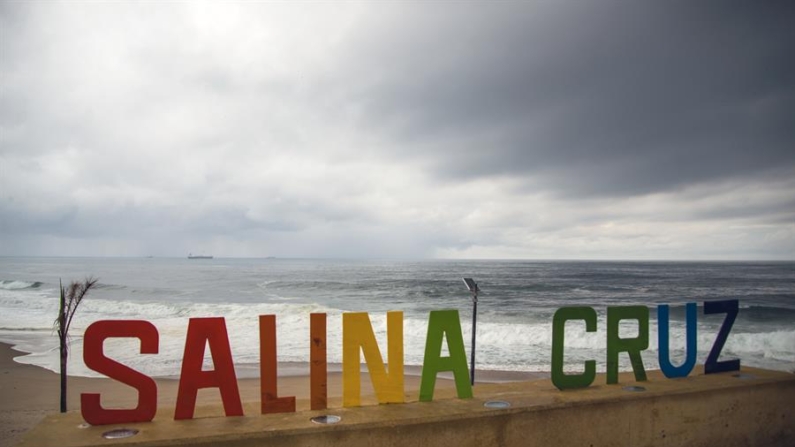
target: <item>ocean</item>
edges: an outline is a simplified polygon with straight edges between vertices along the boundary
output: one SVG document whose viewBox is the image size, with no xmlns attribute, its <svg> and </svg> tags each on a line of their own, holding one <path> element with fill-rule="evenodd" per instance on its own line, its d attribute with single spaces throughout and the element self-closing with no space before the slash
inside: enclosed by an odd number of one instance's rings
<svg viewBox="0 0 795 447">
<path fill-rule="evenodd" d="M 310 312 L 328 313 L 328 359 L 334 369 L 341 361 L 341 313 L 351 311 L 368 312 L 383 354 L 386 350 L 385 311 L 403 310 L 405 365 L 422 365 L 428 317 L 431 310 L 458 309 L 468 356 L 471 349 L 472 299 L 461 278 L 472 277 L 480 287 L 477 318 L 476 360 L 478 370 L 545 372 L 550 370 L 553 313 L 562 306 L 592 306 L 598 314 L 597 332 L 587 333 L 582 322 L 566 323 L 565 370 L 581 371 L 584 360 L 595 359 L 598 371 L 605 371 L 607 306 L 644 305 L 650 308 L 649 349 L 643 352 L 645 369 L 658 369 L 656 305 L 671 304 L 671 359 L 676 365 L 685 358 L 684 304 L 698 302 L 698 363 L 703 365 L 725 315 L 703 315 L 703 301 L 737 299 L 741 309 L 719 360 L 740 358 L 742 365 L 788 371 L 795 371 L 795 262 L 668 262 L 368 260 L 115 258 L 0 258 L 0 339 L 29 354 L 16 360 L 58 371 L 58 341 L 52 325 L 58 310 L 58 284 L 91 276 L 99 279 L 98 287 L 91 291 L 77 312 L 71 331 L 70 375 L 98 376 L 82 362 L 82 333 L 94 321 L 112 319 L 145 319 L 155 324 L 161 337 L 158 355 L 140 354 L 137 340 L 111 339 L 104 343 L 107 355 L 150 376 L 178 377 L 189 317 L 225 317 L 235 364 L 240 377 L 257 377 L 259 360 L 258 315 L 276 314 L 280 373 L 308 371 Z M 621 337 L 637 336 L 637 325 L 625 321 L 620 328 Z M 629 358 L 622 353 L 620 369 L 630 370 Z M 212 368 L 208 352 L 204 368 Z"/>
</svg>

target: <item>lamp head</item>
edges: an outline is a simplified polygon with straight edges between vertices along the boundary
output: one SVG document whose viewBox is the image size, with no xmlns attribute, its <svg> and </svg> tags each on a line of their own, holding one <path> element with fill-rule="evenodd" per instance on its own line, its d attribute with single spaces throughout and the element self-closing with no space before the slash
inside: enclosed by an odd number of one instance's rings
<svg viewBox="0 0 795 447">
<path fill-rule="evenodd" d="M 471 293 L 475 294 L 479 292 L 479 289 L 477 285 L 472 278 L 463 278 L 463 280 L 466 286 Z"/>
</svg>

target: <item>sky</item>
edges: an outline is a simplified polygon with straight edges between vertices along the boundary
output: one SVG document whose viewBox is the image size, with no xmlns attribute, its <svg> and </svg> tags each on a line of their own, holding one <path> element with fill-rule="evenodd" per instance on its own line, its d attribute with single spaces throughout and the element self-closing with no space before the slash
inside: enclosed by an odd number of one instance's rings
<svg viewBox="0 0 795 447">
<path fill-rule="evenodd" d="M 53 2 L 1 2 L 0 12 L 0 256 L 185 256 L 191 252 L 226 257 L 718 260 L 795 260 L 795 13 L 795 3 L 784 1 L 546 1 L 518 2 L 269 2 L 265 3 Z"/>
</svg>

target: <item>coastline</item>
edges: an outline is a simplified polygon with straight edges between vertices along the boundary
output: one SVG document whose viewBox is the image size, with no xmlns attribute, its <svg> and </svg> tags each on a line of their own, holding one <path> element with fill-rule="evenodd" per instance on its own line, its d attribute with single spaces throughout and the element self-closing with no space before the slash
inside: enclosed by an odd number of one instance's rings
<svg viewBox="0 0 795 447">
<path fill-rule="evenodd" d="M 15 349 L 8 343 L 0 342 L 0 393 L 3 397 L 0 401 L 0 447 L 14 445 L 20 441 L 23 434 L 39 423 L 45 416 L 59 412 L 60 381 L 58 374 L 43 368 L 16 362 L 13 358 L 27 354 Z M 138 395 L 134 389 L 112 379 L 69 376 L 67 406 L 69 411 L 80 411 L 80 393 L 101 393 L 103 406 L 121 408 L 135 407 Z M 309 385 L 308 366 L 306 374 L 300 374 L 302 366 L 294 364 L 285 368 L 280 367 L 279 386 L 279 396 L 296 396 L 297 411 L 309 410 Z M 158 418 L 170 416 L 166 413 L 175 406 L 179 381 L 174 377 L 155 377 L 158 388 Z M 535 380 L 545 378 L 549 374 L 505 371 L 478 371 L 476 377 L 479 383 L 493 383 Z M 223 416 L 220 395 L 215 389 L 203 389 L 198 392 L 197 416 Z M 241 398 L 245 408 L 258 407 L 260 400 L 260 378 L 238 378 L 238 384 Z M 342 386 L 340 373 L 335 365 L 330 365 L 328 376 L 328 390 L 329 408 L 341 407 Z M 417 366 L 405 366 L 405 390 L 409 399 L 416 400 L 419 388 L 421 367 Z M 451 392 L 455 387 L 450 375 L 441 372 L 437 381 L 437 390 Z M 362 388 L 363 404 L 375 404 L 374 400 L 365 398 L 374 394 L 369 380 L 364 372 L 361 383 Z M 281 374 L 281 369 L 285 369 L 288 374 Z"/>
</svg>

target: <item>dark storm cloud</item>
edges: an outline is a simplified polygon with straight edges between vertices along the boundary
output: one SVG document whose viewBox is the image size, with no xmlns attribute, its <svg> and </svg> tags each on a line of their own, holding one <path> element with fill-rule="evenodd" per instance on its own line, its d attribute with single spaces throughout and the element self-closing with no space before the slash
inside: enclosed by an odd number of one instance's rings
<svg viewBox="0 0 795 447">
<path fill-rule="evenodd" d="M 570 195 L 629 195 L 671 190 L 692 184 L 731 178 L 792 175 L 795 159 L 795 6 L 788 2 L 573 2 L 565 3 L 502 3 L 401 10 L 396 19 L 376 18 L 372 27 L 378 38 L 363 42 L 357 56 L 364 75 L 356 79 L 364 86 L 358 91 L 366 124 L 389 132 L 401 147 L 399 157 L 427 157 L 437 174 L 453 179 L 503 175 L 535 178 L 553 191 Z"/>
</svg>

